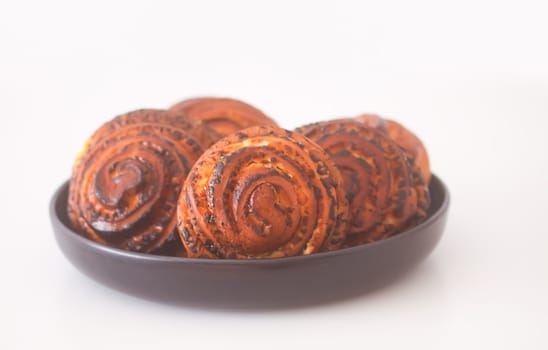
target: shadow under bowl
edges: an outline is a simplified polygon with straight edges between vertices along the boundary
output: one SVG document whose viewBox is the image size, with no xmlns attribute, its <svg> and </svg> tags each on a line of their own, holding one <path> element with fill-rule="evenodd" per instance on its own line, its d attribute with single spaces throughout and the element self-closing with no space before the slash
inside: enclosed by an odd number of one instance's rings
<svg viewBox="0 0 548 350">
<path fill-rule="evenodd" d="M 99 244 L 81 236 L 70 227 L 67 213 L 68 181 L 59 187 L 51 199 L 50 216 L 57 242 L 64 255 L 81 272 L 103 284 L 129 294 L 159 302 L 179 305 L 221 308 L 280 308 L 308 306 L 357 296 L 384 286 L 401 276 L 429 255 L 441 238 L 447 219 L 449 203 L 449 193 L 445 185 L 438 177 L 433 175 L 430 186 L 432 200 L 428 218 L 418 226 L 397 235 L 378 242 L 329 252 L 317 253 L 312 255 L 260 260 L 218 260 L 161 256 L 125 251 Z"/>
</svg>

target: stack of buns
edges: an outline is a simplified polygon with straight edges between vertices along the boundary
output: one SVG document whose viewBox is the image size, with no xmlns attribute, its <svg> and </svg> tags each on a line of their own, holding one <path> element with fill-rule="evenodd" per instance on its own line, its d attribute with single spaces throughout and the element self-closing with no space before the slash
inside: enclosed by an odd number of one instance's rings
<svg viewBox="0 0 548 350">
<path fill-rule="evenodd" d="M 75 230 L 93 241 L 121 249 L 145 253 L 202 258 L 252 259 L 286 257 L 340 249 L 382 240 L 415 226 L 426 218 L 430 202 L 428 183 L 431 177 L 426 149 L 415 135 L 397 122 L 372 115 L 326 121 L 303 126 L 291 131 L 280 128 L 275 121 L 253 106 L 234 99 L 206 97 L 185 100 L 166 110 L 139 110 L 118 116 L 101 126 L 87 141 L 75 160 L 69 189 L 68 216 Z"/>
</svg>

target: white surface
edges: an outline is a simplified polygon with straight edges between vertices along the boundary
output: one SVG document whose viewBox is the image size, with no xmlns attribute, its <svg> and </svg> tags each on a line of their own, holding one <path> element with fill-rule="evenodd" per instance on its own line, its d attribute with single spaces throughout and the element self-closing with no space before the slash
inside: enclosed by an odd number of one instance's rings
<svg viewBox="0 0 548 350">
<path fill-rule="evenodd" d="M 102 348 L 104 344 L 138 348 L 290 348 L 310 346 L 341 349 L 361 342 L 363 348 L 502 349 L 548 349 L 548 230 L 546 226 L 548 188 L 548 57 L 546 9 L 541 1 L 488 2 L 386 1 L 379 4 L 333 2 L 285 3 L 178 1 L 176 6 L 162 6 L 156 1 L 147 4 L 50 1 L 0 3 L 0 116 L 2 123 L 0 188 L 3 238 L 0 349 L 53 349 Z M 398 119 L 420 134 L 430 151 L 433 170 L 446 181 L 453 195 L 449 223 L 440 245 L 425 263 L 397 283 L 367 296 L 319 307 L 284 311 L 227 312 L 173 307 L 133 298 L 92 282 L 69 264 L 55 244 L 47 213 L 48 201 L 56 186 L 69 177 L 72 160 L 85 138 L 101 123 L 122 112 L 142 107 L 166 107 L 181 98 L 203 94 L 236 96 L 258 106 L 288 128 L 317 119 L 374 111 Z"/>
</svg>

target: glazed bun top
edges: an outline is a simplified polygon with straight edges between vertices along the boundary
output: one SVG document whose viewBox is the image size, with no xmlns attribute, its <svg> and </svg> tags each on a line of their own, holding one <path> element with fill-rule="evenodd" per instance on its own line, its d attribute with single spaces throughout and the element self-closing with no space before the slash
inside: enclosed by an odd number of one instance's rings
<svg viewBox="0 0 548 350">
<path fill-rule="evenodd" d="M 176 220 L 175 209 L 182 184 L 191 167 L 203 152 L 201 144 L 191 133 L 194 129 L 186 121 L 172 119 L 172 114 L 154 110 L 141 110 L 117 117 L 104 125 L 90 138 L 75 163 L 69 188 L 68 215 L 73 226 L 85 236 L 95 241 L 122 249 L 143 252 L 152 252 L 163 247 L 167 242 L 176 240 Z"/>
<path fill-rule="evenodd" d="M 418 171 L 422 176 L 425 182 L 429 183 L 431 176 L 428 154 L 425 147 L 420 139 L 416 135 L 399 123 L 395 121 L 382 118 L 376 115 L 368 114 L 364 114 L 354 118 L 358 121 L 368 126 L 373 127 L 386 134 L 401 147 L 405 150 L 406 154 L 411 162 L 413 167 L 416 167 Z"/>
<path fill-rule="evenodd" d="M 181 112 L 191 117 L 201 120 L 217 133 L 217 140 L 240 130 L 253 126 L 264 125 L 277 126 L 276 122 L 267 116 L 258 109 L 242 101 L 228 98 L 202 97 L 200 98 L 187 99 L 172 106 L 169 110 Z"/>
<path fill-rule="evenodd" d="M 189 256 L 217 258 L 260 258 L 305 255 L 324 250 L 331 250 L 340 247 L 344 240 L 348 221 L 348 210 L 343 188 L 341 175 L 325 151 L 302 135 L 272 126 L 259 126 L 243 130 L 225 138 L 208 149 L 196 163 L 186 180 L 179 202 L 180 235 Z"/>
<path fill-rule="evenodd" d="M 368 127 L 353 119 L 341 119 L 311 124 L 295 129 L 322 147 L 330 156 L 342 174 L 346 194 L 350 207 L 351 225 L 349 231 L 349 238 L 358 237 L 365 242 L 378 240 L 391 235 L 401 229 L 415 212 L 416 202 L 416 197 L 412 188 L 413 182 L 410 166 L 404 153 L 399 146 L 383 133 L 372 127 Z"/>
</svg>

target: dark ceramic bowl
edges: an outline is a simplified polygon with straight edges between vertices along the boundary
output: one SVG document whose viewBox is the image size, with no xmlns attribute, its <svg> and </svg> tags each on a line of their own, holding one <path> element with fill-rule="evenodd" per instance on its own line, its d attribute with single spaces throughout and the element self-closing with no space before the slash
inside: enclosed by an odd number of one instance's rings
<svg viewBox="0 0 548 350">
<path fill-rule="evenodd" d="M 449 204 L 449 192 L 439 177 L 433 176 L 430 186 L 432 201 L 429 216 L 425 222 L 403 233 L 375 243 L 329 252 L 303 256 L 261 260 L 216 260 L 160 256 L 129 252 L 108 247 L 83 238 L 69 227 L 66 212 L 68 183 L 63 184 L 55 193 L 50 203 L 50 215 L 56 239 L 61 250 L 71 263 L 82 272 L 101 283 L 124 292 L 157 301 L 178 304 L 218 307 L 293 307 L 321 303 L 359 295 L 387 284 L 403 274 L 428 256 L 440 239 L 446 223 Z"/>
</svg>

